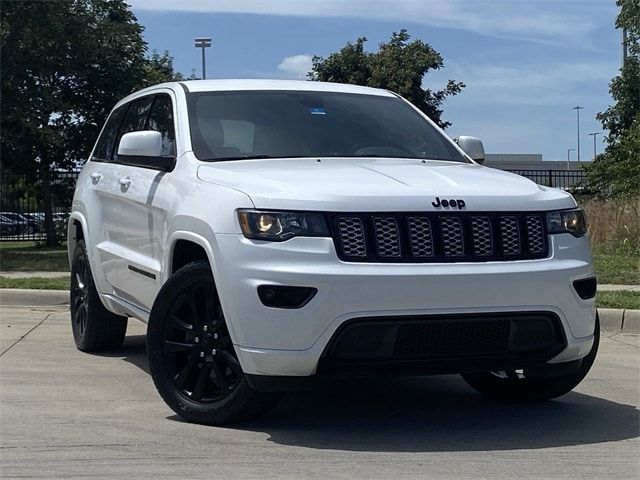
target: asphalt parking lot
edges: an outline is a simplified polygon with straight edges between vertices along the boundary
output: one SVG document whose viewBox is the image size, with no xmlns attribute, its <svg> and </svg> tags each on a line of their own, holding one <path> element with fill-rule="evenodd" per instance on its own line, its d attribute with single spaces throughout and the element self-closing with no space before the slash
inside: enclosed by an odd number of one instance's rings
<svg viewBox="0 0 640 480">
<path fill-rule="evenodd" d="M 173 414 L 160 399 L 147 372 L 143 324 L 131 319 L 126 345 L 118 352 L 95 355 L 80 353 L 73 345 L 66 307 L 18 307 L 0 306 L 1 334 L 0 341 L 1 477 L 6 478 L 249 478 L 378 478 L 401 479 L 414 478 L 623 479 L 640 478 L 639 435 L 640 335 L 620 334 L 604 338 L 594 369 L 576 391 L 558 400 L 537 405 L 507 406 L 489 402 L 468 388 L 457 376 L 334 384 L 328 391 L 289 394 L 275 411 L 258 421 L 226 428 L 214 428 L 185 423 Z"/>
</svg>

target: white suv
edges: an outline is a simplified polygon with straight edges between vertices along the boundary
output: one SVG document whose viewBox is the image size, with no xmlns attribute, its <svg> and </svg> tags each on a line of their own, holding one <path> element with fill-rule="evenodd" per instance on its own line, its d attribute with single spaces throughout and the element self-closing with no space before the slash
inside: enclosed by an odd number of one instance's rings
<svg viewBox="0 0 640 480">
<path fill-rule="evenodd" d="M 128 316 L 148 322 L 147 351 L 152 378 L 165 402 L 182 417 L 198 423 L 219 424 L 261 413 L 273 405 L 282 391 L 314 386 L 334 377 L 460 373 L 472 387 L 493 398 L 508 401 L 543 400 L 563 395 L 576 386 L 590 369 L 597 351 L 599 331 L 594 300 L 596 285 L 583 213 L 569 193 L 537 185 L 523 177 L 480 166 L 484 151 L 479 140 L 469 136 L 453 141 L 419 110 L 392 92 L 357 86 L 303 81 L 210 80 L 161 84 L 130 95 L 115 106 L 78 180 L 68 230 L 73 335 L 78 348 L 85 351 L 119 347 L 124 339 Z"/>
</svg>

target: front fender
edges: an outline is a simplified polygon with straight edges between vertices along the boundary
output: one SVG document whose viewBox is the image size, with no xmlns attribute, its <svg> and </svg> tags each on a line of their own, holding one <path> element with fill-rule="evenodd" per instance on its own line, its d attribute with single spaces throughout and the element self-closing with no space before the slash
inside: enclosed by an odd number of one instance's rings
<svg viewBox="0 0 640 480">
<path fill-rule="evenodd" d="M 68 258 L 70 269 L 72 264 L 73 253 L 75 250 L 79 236 L 75 224 L 78 223 L 83 233 L 85 239 L 89 237 L 87 222 L 83 214 L 77 211 L 73 211 L 68 219 L 67 232 L 67 240 Z"/>
</svg>

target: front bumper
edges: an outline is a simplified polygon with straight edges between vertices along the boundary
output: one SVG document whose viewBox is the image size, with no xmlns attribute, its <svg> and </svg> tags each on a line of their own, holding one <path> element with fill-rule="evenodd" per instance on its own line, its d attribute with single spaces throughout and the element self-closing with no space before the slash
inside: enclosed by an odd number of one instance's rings
<svg viewBox="0 0 640 480">
<path fill-rule="evenodd" d="M 584 356 L 591 350 L 595 320 L 595 300 L 582 300 L 571 285 L 574 280 L 594 276 L 588 240 L 567 234 L 551 236 L 549 259 L 506 262 L 427 264 L 349 263 L 338 260 L 331 238 L 295 238 L 283 243 L 273 243 L 249 240 L 238 234 L 220 234 L 215 237 L 215 256 L 214 273 L 227 323 L 243 370 L 248 374 L 278 376 L 307 376 L 315 374 L 323 352 L 340 326 L 351 319 L 365 317 L 455 315 L 519 312 L 550 312 L 559 318 L 566 340 L 566 347 L 548 363 L 570 362 Z M 265 308 L 258 297 L 257 287 L 264 284 L 313 287 L 319 290 L 311 301 L 300 309 Z"/>
</svg>

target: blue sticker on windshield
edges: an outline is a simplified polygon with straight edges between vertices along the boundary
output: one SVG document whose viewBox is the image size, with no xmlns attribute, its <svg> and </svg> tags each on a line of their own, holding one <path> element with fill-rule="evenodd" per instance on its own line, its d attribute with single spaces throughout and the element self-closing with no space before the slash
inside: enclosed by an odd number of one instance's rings
<svg viewBox="0 0 640 480">
<path fill-rule="evenodd" d="M 312 115 L 325 115 L 326 113 L 323 107 L 311 107 L 310 106 L 309 111 Z"/>
</svg>

